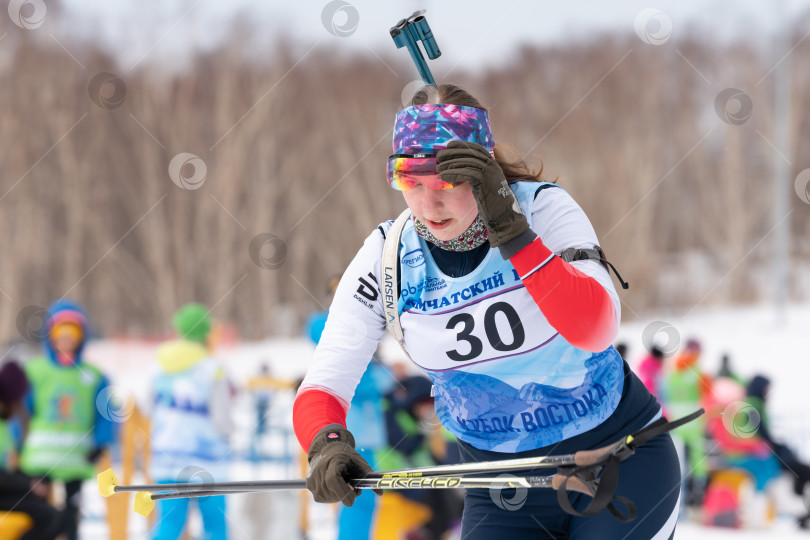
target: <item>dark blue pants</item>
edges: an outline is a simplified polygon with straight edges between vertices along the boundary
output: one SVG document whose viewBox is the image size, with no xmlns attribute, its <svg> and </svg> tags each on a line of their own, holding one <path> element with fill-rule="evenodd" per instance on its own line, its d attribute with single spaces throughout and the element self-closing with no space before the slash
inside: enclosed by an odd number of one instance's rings
<svg viewBox="0 0 810 540">
<path fill-rule="evenodd" d="M 508 540 L 563 539 L 575 540 L 590 539 L 669 539 L 674 535 L 681 481 L 679 461 L 669 434 L 663 434 L 638 447 L 635 454 L 621 463 L 616 494 L 628 498 L 636 507 L 637 517 L 629 523 L 621 523 L 606 510 L 593 517 L 577 517 L 565 513 L 557 502 L 557 492 L 551 489 L 505 490 L 467 489 L 462 525 L 462 540 L 489 540 L 493 538 L 504 538 Z M 661 410 L 659 405 L 625 363 L 624 368 L 625 377 L 621 401 L 616 410 L 605 422 L 590 431 L 545 448 L 513 454 L 508 454 L 479 450 L 463 442 L 459 444 L 462 462 L 475 462 L 573 453 L 579 450 L 599 448 L 615 442 L 645 426 Z M 569 492 L 569 499 L 575 509 L 582 511 L 592 499 L 588 496 Z M 524 474 L 541 475 L 555 474 L 556 469 L 542 468 L 530 472 L 513 473 L 516 477 Z M 617 510 L 624 513 L 626 509 L 616 501 Z"/>
</svg>

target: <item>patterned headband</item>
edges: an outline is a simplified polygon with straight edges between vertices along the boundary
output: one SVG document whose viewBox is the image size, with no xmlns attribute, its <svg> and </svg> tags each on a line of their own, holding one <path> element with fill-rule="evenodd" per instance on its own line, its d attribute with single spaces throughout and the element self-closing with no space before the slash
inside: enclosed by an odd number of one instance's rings
<svg viewBox="0 0 810 540">
<path fill-rule="evenodd" d="M 397 115 L 394 128 L 393 143 L 394 154 L 434 153 L 445 148 L 448 142 L 458 140 L 472 142 L 479 144 L 491 152 L 494 146 L 488 115 L 486 111 L 478 108 L 446 104 L 421 104 L 402 109 Z"/>
</svg>

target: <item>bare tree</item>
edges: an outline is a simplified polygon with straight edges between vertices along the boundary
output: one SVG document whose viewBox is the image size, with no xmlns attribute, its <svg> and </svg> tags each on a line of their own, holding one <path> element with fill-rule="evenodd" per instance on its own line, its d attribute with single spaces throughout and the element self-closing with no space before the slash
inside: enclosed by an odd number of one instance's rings
<svg viewBox="0 0 810 540">
<path fill-rule="evenodd" d="M 17 316 L 26 305 L 44 305 L 67 294 L 84 303 L 101 333 L 151 333 L 165 331 L 174 310 L 185 301 L 201 301 L 212 307 L 214 316 L 234 322 L 244 336 L 255 338 L 296 329 L 308 311 L 327 305 L 326 280 L 342 271 L 378 223 L 396 216 L 405 203 L 386 184 L 383 167 L 390 151 L 392 123 L 412 67 L 396 54 L 386 58 L 340 57 L 319 46 L 302 58 L 301 48 L 285 39 L 260 59 L 247 57 L 250 32 L 236 26 L 225 47 L 197 55 L 188 68 L 171 72 L 145 61 L 134 71 L 124 71 L 97 44 L 66 44 L 83 52 L 84 71 L 55 44 L 12 29 L 6 37 L 0 71 L 12 84 L 0 85 L 0 221 L 6 233 L 0 240 L 5 255 L 0 262 L 0 321 L 6 339 L 17 337 Z M 752 301 L 764 294 L 760 277 L 767 264 L 770 223 L 771 89 L 759 82 L 770 66 L 757 50 L 741 44 L 716 44 L 689 34 L 672 47 L 646 47 L 631 36 L 601 36 L 564 47 L 526 48 L 504 66 L 479 73 L 456 73 L 451 81 L 466 87 L 490 107 L 495 139 L 516 149 L 572 194 L 590 217 L 605 250 L 633 287 L 622 295 L 628 317 L 655 306 L 690 309 L 698 303 Z M 793 54 L 795 176 L 810 165 L 799 160 L 810 153 L 810 118 L 800 112 L 810 107 L 810 47 L 797 32 Z M 183 189 L 170 178 L 169 163 L 180 153 L 196 154 L 205 165 L 205 181 L 196 189 Z M 716 100 L 724 88 L 740 88 L 754 105 L 753 115 L 736 124 L 718 114 Z M 793 201 L 794 256 L 810 258 L 810 205 L 797 197 Z M 101 73 L 119 74 L 127 92 L 121 103 L 106 104 L 90 98 L 91 79 Z M 281 241 L 251 253 L 264 237 Z M 189 164 L 182 174 L 191 175 L 197 170 Z"/>
</svg>

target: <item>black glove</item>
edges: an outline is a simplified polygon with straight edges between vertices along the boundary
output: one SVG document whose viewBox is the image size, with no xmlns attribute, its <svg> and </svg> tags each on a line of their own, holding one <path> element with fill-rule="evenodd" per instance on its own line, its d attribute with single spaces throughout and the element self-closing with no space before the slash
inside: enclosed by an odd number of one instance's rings
<svg viewBox="0 0 810 540">
<path fill-rule="evenodd" d="M 371 467 L 355 449 L 355 442 L 351 433 L 338 424 L 332 424 L 321 430 L 312 441 L 308 454 L 308 461 L 310 465 L 310 471 L 306 479 L 306 487 L 314 496 L 315 502 L 328 503 L 341 502 L 347 507 L 351 507 L 361 490 L 347 484 L 349 480 L 364 477 L 367 473 L 374 472 Z M 378 490 L 374 490 L 378 494 L 383 493 Z"/>
<path fill-rule="evenodd" d="M 95 464 L 98 461 L 102 454 L 105 448 L 99 447 L 95 447 L 87 453 L 86 458 L 87 462 Z"/>
<path fill-rule="evenodd" d="M 508 259 L 536 238 L 520 208 L 500 166 L 484 147 L 478 144 L 464 141 L 451 141 L 444 150 L 437 152 L 437 168 L 440 178 L 446 182 L 453 183 L 469 181 L 479 209 L 479 214 L 486 224 L 490 246 L 500 247 L 503 258 Z"/>
</svg>

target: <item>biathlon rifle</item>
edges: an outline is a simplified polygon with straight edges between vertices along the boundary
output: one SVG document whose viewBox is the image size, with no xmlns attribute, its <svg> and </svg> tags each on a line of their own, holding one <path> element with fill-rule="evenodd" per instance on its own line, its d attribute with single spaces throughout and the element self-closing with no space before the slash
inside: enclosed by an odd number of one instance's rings
<svg viewBox="0 0 810 540">
<path fill-rule="evenodd" d="M 407 18 L 399 21 L 395 26 L 390 29 L 390 34 L 398 48 L 406 47 L 419 72 L 424 84 L 437 85 L 433 77 L 418 45 L 421 40 L 429 59 L 436 60 L 441 54 L 428 22 L 424 16 L 425 10 L 420 10 L 415 12 Z"/>
</svg>

